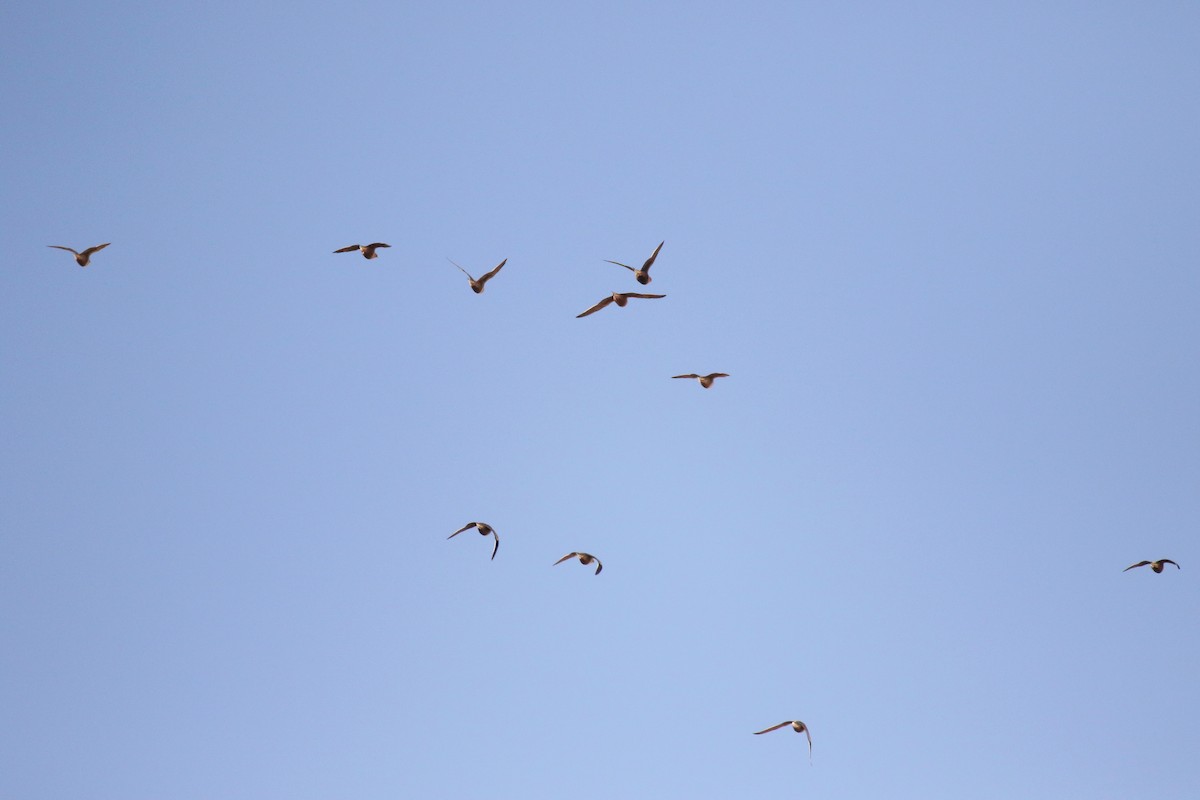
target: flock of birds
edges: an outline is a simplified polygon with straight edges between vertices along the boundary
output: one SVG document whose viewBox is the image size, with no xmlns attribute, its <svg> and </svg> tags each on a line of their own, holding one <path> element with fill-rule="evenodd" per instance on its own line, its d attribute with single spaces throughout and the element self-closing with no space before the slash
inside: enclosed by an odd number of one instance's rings
<svg viewBox="0 0 1200 800">
<path fill-rule="evenodd" d="M 576 316 L 581 319 L 613 304 L 623 309 L 631 299 L 662 299 L 667 295 L 630 292 L 614 292 Z M 623 267 L 633 273 L 637 283 L 647 286 L 652 280 L 649 272 L 666 241 L 659 244 L 639 269 L 620 262 L 606 260 L 606 262 Z M 490 271 L 475 279 L 466 269 L 449 259 L 451 263 L 466 275 L 473 293 L 482 294 L 488 282 L 498 274 L 507 262 L 507 257 Z M 492 525 L 473 520 L 446 537 L 450 539 L 473 528 L 484 537 L 491 536 L 494 541 L 491 556 L 493 561 L 499 548 L 499 537 Z M 812 755 L 812 737 L 808 726 L 801 720 L 788 720 L 753 733 L 760 735 L 790 726 L 795 733 L 804 733 L 807 737 L 810 760 Z M 378 249 L 391 248 L 388 243 L 375 242 L 368 244 L 356 244 L 337 249 L 334 253 L 359 252 L 366 259 L 378 259 Z M 79 267 L 87 267 L 92 256 L 112 243 L 104 243 L 78 251 L 67 246 L 52 245 L 48 247 L 72 252 Z M 565 555 L 552 565 L 555 566 L 573 558 L 585 566 L 596 564 L 594 575 L 599 575 L 603 568 L 600 559 L 590 553 L 574 551 Z M 671 376 L 675 379 L 696 379 L 704 389 L 711 388 L 717 378 L 729 377 L 728 373 L 717 372 L 704 375 L 693 373 Z M 1152 561 L 1144 560 L 1126 567 L 1123 572 L 1146 566 L 1156 573 L 1163 573 L 1166 563 L 1181 568 L 1174 560 L 1164 558 Z"/>
</svg>

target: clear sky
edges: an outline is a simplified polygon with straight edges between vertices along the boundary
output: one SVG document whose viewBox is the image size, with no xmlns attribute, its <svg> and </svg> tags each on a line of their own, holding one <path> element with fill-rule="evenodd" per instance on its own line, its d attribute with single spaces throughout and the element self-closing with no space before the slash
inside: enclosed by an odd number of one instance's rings
<svg viewBox="0 0 1200 800">
<path fill-rule="evenodd" d="M 0 281 L 0 798 L 856 798 L 1200 797 L 1200 548 L 1200 227 L 1200 7 L 1193 3 L 275 3 L 15 2 L 0 5 Z M 613 290 L 667 294 L 576 318 Z M 802 734 L 752 732 L 790 718 L 807 721 L 815 741 L 811 767 Z M 648 288 L 605 259 L 638 265 L 665 239 Z M 447 258 L 478 274 L 509 260 L 480 296 Z M 496 526 L 500 552 L 474 532 L 445 537 L 473 519 Z M 553 561 L 576 549 L 599 555 L 605 572 Z M 392 244 L 374 261 L 333 249 L 376 240 Z M 709 391 L 672 374 L 730 372 Z M 1166 556 L 1182 564 L 1159 575 L 1126 565 Z M 63 250 L 105 242 L 83 270 Z"/>
</svg>

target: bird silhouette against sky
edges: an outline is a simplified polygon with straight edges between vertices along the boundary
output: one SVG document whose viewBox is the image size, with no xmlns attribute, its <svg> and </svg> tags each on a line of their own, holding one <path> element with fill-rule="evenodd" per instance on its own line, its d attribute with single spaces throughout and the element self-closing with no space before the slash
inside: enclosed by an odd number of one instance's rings
<svg viewBox="0 0 1200 800">
<path fill-rule="evenodd" d="M 1122 571 L 1128 571 L 1132 569 L 1149 565 L 1154 573 L 1162 573 L 1164 569 L 1164 564 L 1171 564 L 1180 569 L 1179 565 L 1171 559 L 1161 559 L 1156 561 L 1142 561 L 1126 568 Z"/>
<path fill-rule="evenodd" d="M 364 258 L 369 259 L 373 259 L 378 257 L 376 251 L 377 248 L 390 248 L 390 245 L 382 242 L 378 242 L 365 245 L 356 244 L 333 251 L 335 253 L 343 253 L 348 252 L 361 251 Z"/>
<path fill-rule="evenodd" d="M 665 241 L 659 244 L 648 259 L 644 263 L 640 269 L 635 269 L 628 265 L 616 261 L 606 260 L 609 263 L 621 266 L 633 272 L 638 283 L 644 285 L 649 284 L 652 280 L 649 274 L 649 270 L 655 261 Z"/>
<path fill-rule="evenodd" d="M 88 266 L 91 255 L 107 247 L 110 243 L 105 243 L 85 249 L 81 252 L 65 246 L 51 245 L 47 247 L 65 250 L 74 254 L 77 264 L 82 267 Z"/>
<path fill-rule="evenodd" d="M 625 307 L 630 298 L 636 298 L 655 299 L 664 297 L 667 295 L 655 294 L 629 293 L 620 293 L 614 292 L 610 296 L 603 299 L 593 306 L 581 313 L 577 315 L 577 318 L 585 317 L 613 303 L 620 307 Z"/>
<path fill-rule="evenodd" d="M 564 556 L 553 564 L 558 565 L 571 558 L 578 558 L 581 564 L 586 566 L 591 564 L 594 561 L 597 565 L 594 574 L 597 575 L 602 571 L 602 564 L 598 558 L 590 554 L 581 552 L 573 552 Z"/>
<path fill-rule="evenodd" d="M 812 744 L 812 740 L 810 731 L 804 722 L 797 720 L 792 721 L 786 721 L 754 733 L 758 735 L 770 732 L 790 725 L 796 733 L 804 732 L 807 736 L 809 749 L 810 761 L 811 764 Z"/>
<path fill-rule="evenodd" d="M 500 262 L 497 266 L 487 273 L 476 279 L 462 267 L 449 258 L 448 260 L 463 272 L 469 278 L 471 289 L 477 294 L 483 293 L 486 282 L 495 276 L 506 263 L 507 258 Z"/>
<path fill-rule="evenodd" d="M 499 541 L 498 536 L 495 531 L 490 525 L 480 522 L 470 522 L 446 538 L 450 539 L 459 534 L 472 528 L 477 528 L 479 533 L 484 536 L 490 535 L 494 537 L 495 541 L 491 557 L 493 561 L 498 549 Z"/>
<path fill-rule="evenodd" d="M 697 379 L 702 387 L 706 389 L 710 388 L 713 384 L 716 378 L 725 377 L 729 377 L 728 373 L 712 373 L 703 376 L 693 373 L 671 376 L 675 379 L 686 378 Z"/>
</svg>

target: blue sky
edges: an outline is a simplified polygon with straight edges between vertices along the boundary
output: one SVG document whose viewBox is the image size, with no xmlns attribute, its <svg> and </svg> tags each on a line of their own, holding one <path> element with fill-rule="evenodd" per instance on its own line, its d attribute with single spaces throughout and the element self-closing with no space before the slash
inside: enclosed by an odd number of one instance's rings
<svg viewBox="0 0 1200 800">
<path fill-rule="evenodd" d="M 1183 3 L 838 4 L 258 4 L 13 3 L 0 10 L 2 192 L 0 304 L 0 796 L 17 798 L 650 797 L 1012 798 L 1197 796 L 1198 586 L 1200 203 L 1200 9 Z M 574 319 L 610 291 L 667 294 Z M 664 239 L 649 288 L 606 259 L 638 264 Z M 507 257 L 508 265 L 477 297 L 448 257 L 477 275 Z M 799 717 L 814 734 L 812 766 L 801 735 L 751 732 Z M 83 271 L 51 244 L 80 247 L 112 241 Z M 496 526 L 500 553 L 474 533 L 445 537 L 471 519 Z M 393 245 L 372 262 L 333 249 L 371 240 Z M 574 549 L 598 554 L 605 571 L 552 562 Z M 1160 575 L 1124 566 L 1165 556 L 1183 565 Z M 730 372 L 710 391 L 673 374 Z"/>
</svg>

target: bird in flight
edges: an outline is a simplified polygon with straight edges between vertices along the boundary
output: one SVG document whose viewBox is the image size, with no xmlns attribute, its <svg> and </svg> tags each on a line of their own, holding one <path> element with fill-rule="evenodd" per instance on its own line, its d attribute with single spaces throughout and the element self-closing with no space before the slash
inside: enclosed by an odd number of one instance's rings
<svg viewBox="0 0 1200 800">
<path fill-rule="evenodd" d="M 555 566 L 567 560 L 573 558 L 578 558 L 581 564 L 586 566 L 595 561 L 597 565 L 594 575 L 598 575 L 602 569 L 602 564 L 598 558 L 590 554 L 581 552 L 573 552 L 564 556 L 554 563 Z"/>
<path fill-rule="evenodd" d="M 494 559 L 498 549 L 499 541 L 498 536 L 495 531 L 490 525 L 480 522 L 470 522 L 450 535 L 448 539 L 452 538 L 457 535 L 472 528 L 478 528 L 478 532 L 484 536 L 490 535 L 494 537 L 495 541 L 491 558 Z"/>
<path fill-rule="evenodd" d="M 620 307 L 625 307 L 630 298 L 642 298 L 649 299 L 666 297 L 665 295 L 657 294 L 627 293 L 620 293 L 614 292 L 610 296 L 603 299 L 593 306 L 576 316 L 578 318 L 585 317 L 613 303 Z"/>
<path fill-rule="evenodd" d="M 653 281 L 649 274 L 649 270 L 655 261 L 665 241 L 659 244 L 648 259 L 644 263 L 640 269 L 635 269 L 629 265 L 609 260 L 605 262 L 624 267 L 634 273 L 636 279 L 639 284 L 646 285 Z"/>
<path fill-rule="evenodd" d="M 713 373 L 703 376 L 693 373 L 680 375 L 672 376 L 673 379 L 684 378 L 697 379 L 702 387 L 706 389 L 710 388 L 713 384 L 716 378 L 725 377 L 729 377 L 728 373 Z"/>
<path fill-rule="evenodd" d="M 477 279 L 473 277 L 463 268 L 451 259 L 447 259 L 463 272 L 469 278 L 471 289 L 477 294 L 483 293 L 486 282 L 495 276 L 506 263 L 508 259 L 505 259 L 489 272 Z"/>
<path fill-rule="evenodd" d="M 812 743 L 811 733 L 805 723 L 796 719 L 795 721 L 786 721 L 754 733 L 758 735 L 770 732 L 790 725 L 796 733 L 804 732 L 807 736 L 811 763 Z"/>
<path fill-rule="evenodd" d="M 84 267 L 88 266 L 91 255 L 107 247 L 110 243 L 105 243 L 96 246 L 90 247 L 81 252 L 69 247 L 53 245 L 47 247 L 65 250 L 74 254 L 76 262 L 80 267 Z"/>
<path fill-rule="evenodd" d="M 335 253 L 341 253 L 359 251 L 361 250 L 363 257 L 367 259 L 373 259 L 378 257 L 376 250 L 378 248 L 390 248 L 390 245 L 382 242 L 377 242 L 366 245 L 357 244 L 349 246 L 333 251 Z"/>
<path fill-rule="evenodd" d="M 1171 564 L 1180 569 L 1179 565 L 1171 559 L 1161 559 L 1156 561 L 1142 561 L 1127 567 L 1124 571 L 1149 565 L 1154 573 L 1162 573 L 1164 569 L 1164 564 Z"/>
</svg>

